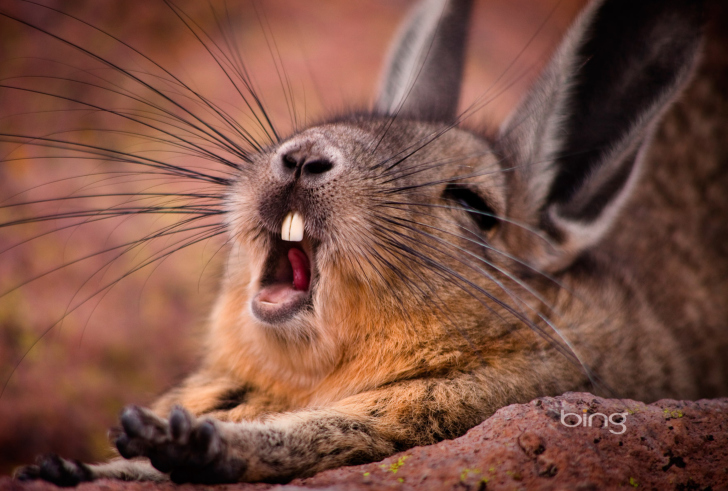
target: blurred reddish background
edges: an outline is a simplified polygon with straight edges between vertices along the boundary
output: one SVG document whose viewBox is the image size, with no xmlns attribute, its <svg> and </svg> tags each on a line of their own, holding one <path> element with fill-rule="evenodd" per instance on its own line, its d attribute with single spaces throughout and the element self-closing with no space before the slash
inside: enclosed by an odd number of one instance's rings
<svg viewBox="0 0 728 491">
<path fill-rule="evenodd" d="M 15 465 L 31 462 L 36 454 L 52 452 L 89 462 L 111 456 L 105 434 L 125 403 L 146 404 L 194 368 L 206 315 L 213 300 L 225 250 L 221 236 L 190 246 L 104 290 L 104 286 L 176 244 L 173 238 L 161 238 L 117 258 L 119 249 L 82 260 L 85 256 L 130 242 L 175 223 L 179 215 L 125 217 L 83 224 L 81 219 L 0 227 L 0 387 L 8 381 L 0 400 L 0 474 L 9 473 Z M 281 133 L 291 132 L 293 111 L 300 126 L 340 111 L 368 107 L 374 97 L 380 68 L 392 35 L 412 0 L 211 2 L 218 20 L 207 3 L 187 1 L 176 3 L 228 53 L 239 52 Z M 147 93 L 99 62 L 37 30 L 7 18 L 0 19 L 0 86 L 0 133 L 49 136 L 152 156 L 183 165 L 212 165 L 162 151 L 171 147 L 130 134 L 147 130 L 101 112 L 27 91 L 42 90 L 92 102 L 99 107 L 138 112 L 141 106 L 120 95 L 92 89 L 89 82 L 147 97 Z M 541 67 L 584 0 L 478 0 L 461 103 L 463 111 L 475 102 L 482 106 L 466 123 L 490 128 L 507 115 Z M 108 197 L 59 201 L 28 206 L 8 206 L 23 202 L 89 194 L 175 192 L 191 187 L 149 176 L 118 174 L 133 170 L 130 166 L 73 157 L 61 151 L 12 142 L 0 142 L 0 223 L 46 214 L 119 206 L 131 198 Z M 161 0 L 54 1 L 44 4 L 71 14 L 127 42 L 232 114 L 240 114 L 240 124 L 255 131 L 238 96 L 208 53 Z M 0 3 L 0 11 L 41 27 L 137 74 L 165 76 L 161 71 L 106 35 L 55 11 L 13 0 Z M 287 79 L 296 106 L 287 105 L 280 78 Z M 66 267 L 19 287 L 34 277 L 69 263 Z M 172 86 L 160 78 L 146 78 L 169 91 Z M 232 34 L 228 40 L 234 51 L 224 47 L 222 32 Z M 86 80 L 86 85 L 58 79 Z"/>
</svg>

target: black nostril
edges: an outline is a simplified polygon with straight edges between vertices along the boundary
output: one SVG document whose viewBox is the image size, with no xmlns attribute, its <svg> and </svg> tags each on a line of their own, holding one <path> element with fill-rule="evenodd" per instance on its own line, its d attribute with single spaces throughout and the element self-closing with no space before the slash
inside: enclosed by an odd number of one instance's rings
<svg viewBox="0 0 728 491">
<path fill-rule="evenodd" d="M 304 163 L 303 172 L 306 174 L 321 174 L 329 171 L 333 168 L 333 164 L 329 161 L 324 159 L 319 159 Z"/>
<path fill-rule="evenodd" d="M 309 148 L 296 148 L 287 152 L 280 157 L 280 167 L 283 172 L 288 175 L 293 174 L 293 178 L 297 179 L 303 175 L 312 177 L 318 175 L 323 174 L 331 170 L 334 166 L 333 162 L 316 152 L 312 152 Z"/>
<path fill-rule="evenodd" d="M 298 163 L 296 159 L 292 156 L 287 154 L 283 156 L 283 167 L 289 170 L 293 170 L 297 167 Z"/>
</svg>

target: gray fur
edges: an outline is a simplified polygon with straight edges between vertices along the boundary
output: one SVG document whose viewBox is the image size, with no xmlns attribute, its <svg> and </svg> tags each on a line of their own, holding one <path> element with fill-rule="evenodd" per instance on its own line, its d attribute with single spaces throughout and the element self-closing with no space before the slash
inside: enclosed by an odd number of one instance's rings
<svg viewBox="0 0 728 491">
<path fill-rule="evenodd" d="M 530 261 L 539 269 L 554 271 L 565 266 L 584 250 L 599 242 L 610 229 L 640 173 L 641 164 L 656 124 L 665 109 L 684 87 L 691 76 L 701 43 L 701 16 L 695 15 L 684 20 L 685 27 L 675 33 L 669 26 L 656 25 L 648 34 L 652 38 L 641 41 L 647 48 L 638 44 L 621 53 L 618 59 L 603 61 L 615 65 L 599 67 L 603 57 L 598 54 L 586 57 L 580 52 L 591 39 L 614 36 L 613 32 L 595 32 L 594 19 L 608 2 L 594 1 L 582 12 L 555 55 L 523 103 L 502 126 L 498 140 L 503 153 L 509 156 L 508 165 L 516 169 L 511 179 L 518 202 L 511 202 L 514 218 L 545 228 L 555 241 L 535 245 Z M 601 117 L 622 104 L 621 112 L 618 131 L 610 128 L 614 138 L 601 141 L 595 155 L 583 154 L 583 148 L 572 145 L 579 141 L 578 133 L 591 126 L 602 124 Z M 587 68 L 596 66 L 593 72 L 613 85 L 613 94 L 597 91 L 586 104 L 593 115 L 576 114 L 575 92 L 582 86 L 600 82 L 590 80 Z M 570 196 L 554 189 L 565 166 L 592 168 L 583 179 L 569 187 Z M 596 212 L 590 210 L 599 194 L 617 178 L 620 172 L 628 175 L 618 189 Z M 632 105 L 626 101 L 632 93 L 639 92 L 642 87 L 652 88 Z M 630 29 L 618 21 L 604 30 Z M 650 78 L 656 69 L 661 69 L 665 76 L 657 81 Z M 628 18 L 634 15 L 624 8 L 623 17 Z M 564 156 L 571 161 L 565 165 Z"/>
<path fill-rule="evenodd" d="M 728 308 L 724 301 L 728 291 L 726 129 L 728 64 L 709 58 L 689 85 L 700 46 L 701 22 L 693 1 L 595 1 L 579 19 L 539 81 L 493 143 L 480 135 L 427 119 L 453 119 L 462 53 L 463 21 L 469 2 L 459 4 L 425 0 L 408 23 L 395 52 L 377 109 L 403 118 L 375 115 L 357 116 L 309 128 L 257 156 L 254 165 L 242 169 L 227 198 L 231 251 L 218 302 L 211 317 L 206 356 L 200 369 L 148 410 L 130 406 L 122 415 L 116 448 L 131 461 L 87 466 L 57 459 L 22 470 L 19 477 L 68 482 L 107 477 L 193 482 L 282 481 L 338 466 L 375 460 L 403 449 L 457 437 L 505 405 L 575 389 L 644 400 L 703 397 L 728 394 Z M 268 277 L 277 275 L 279 252 L 291 252 L 275 237 L 291 209 L 306 214 L 304 249 L 316 260 L 309 297 L 280 320 L 260 319 L 247 306 Z M 604 47 L 614 44 L 632 48 L 616 59 Z M 448 62 L 456 67 L 444 88 L 437 88 Z M 605 141 L 583 153 L 578 145 L 604 136 Z M 305 176 L 305 166 L 323 160 L 315 172 Z M 431 54 L 419 72 L 423 47 Z M 396 238 L 402 247 L 386 248 Z M 486 214 L 496 221 L 477 220 Z"/>
<path fill-rule="evenodd" d="M 392 49 L 376 106 L 377 110 L 385 114 L 400 115 L 404 117 L 447 121 L 455 118 L 459 99 L 466 44 L 468 19 L 473 0 L 426 0 L 419 4 L 403 27 Z"/>
</svg>

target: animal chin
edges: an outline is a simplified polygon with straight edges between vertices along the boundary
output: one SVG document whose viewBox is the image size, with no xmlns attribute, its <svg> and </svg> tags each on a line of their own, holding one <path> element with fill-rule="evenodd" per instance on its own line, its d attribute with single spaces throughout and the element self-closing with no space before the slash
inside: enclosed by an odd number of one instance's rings
<svg viewBox="0 0 728 491">
<path fill-rule="evenodd" d="M 265 262 L 262 276 L 259 284 L 260 288 L 251 301 L 251 309 L 256 318 L 268 324 L 277 325 L 292 319 L 297 313 L 312 308 L 312 283 L 315 266 L 313 247 L 306 238 L 299 242 L 286 242 L 277 237 L 272 240 L 271 249 Z"/>
</svg>

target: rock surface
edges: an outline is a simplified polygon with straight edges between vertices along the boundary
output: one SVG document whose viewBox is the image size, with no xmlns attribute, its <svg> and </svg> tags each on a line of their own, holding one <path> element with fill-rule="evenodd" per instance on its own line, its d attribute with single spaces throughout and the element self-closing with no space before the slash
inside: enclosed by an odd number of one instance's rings
<svg viewBox="0 0 728 491">
<path fill-rule="evenodd" d="M 79 491 L 150 491 L 174 489 L 180 491 L 222 490 L 229 491 L 263 490 L 288 491 L 307 489 L 342 490 L 389 490 L 608 489 L 711 490 L 728 489 L 728 399 L 689 401 L 662 400 L 649 405 L 629 400 L 603 399 L 587 393 L 568 393 L 558 397 L 537 399 L 528 404 L 507 406 L 460 438 L 431 446 L 414 448 L 376 463 L 330 470 L 307 479 L 296 480 L 286 485 L 247 484 L 216 486 L 202 486 L 100 481 L 79 486 Z M 47 491 L 56 487 L 42 482 L 23 483 L 0 477 L 0 491 Z M 623 422 L 617 412 L 627 417 Z"/>
</svg>

